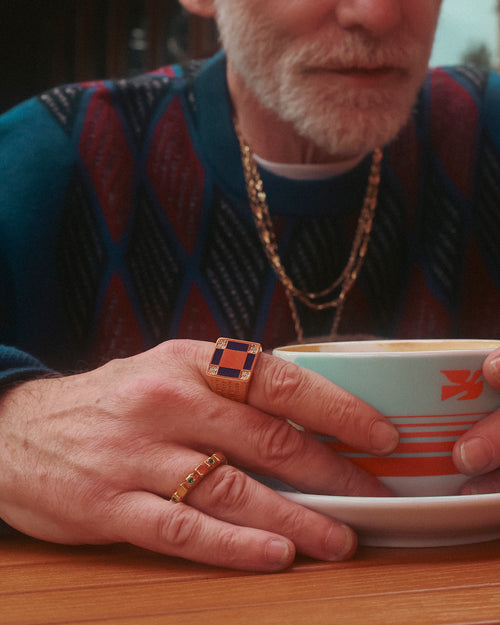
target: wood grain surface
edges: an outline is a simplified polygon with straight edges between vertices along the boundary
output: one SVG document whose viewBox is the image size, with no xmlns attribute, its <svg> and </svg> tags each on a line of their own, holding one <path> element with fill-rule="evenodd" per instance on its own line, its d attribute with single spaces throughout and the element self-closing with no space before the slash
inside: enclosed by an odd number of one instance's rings
<svg viewBox="0 0 500 625">
<path fill-rule="evenodd" d="M 126 545 L 99 547 L 71 547 L 49 544 L 21 536 L 0 540 L 0 621 L 2 625 L 94 624 L 121 625 L 223 623 L 230 625 L 249 624 L 328 624 L 332 623 L 381 625 L 402 624 L 474 624 L 500 623 L 500 541 L 467 546 L 432 549 L 389 549 L 361 548 L 355 558 L 348 562 L 335 564 L 318 562 L 299 558 L 290 570 L 277 574 L 258 574 L 238 572 L 195 564 L 145 551 Z"/>
</svg>

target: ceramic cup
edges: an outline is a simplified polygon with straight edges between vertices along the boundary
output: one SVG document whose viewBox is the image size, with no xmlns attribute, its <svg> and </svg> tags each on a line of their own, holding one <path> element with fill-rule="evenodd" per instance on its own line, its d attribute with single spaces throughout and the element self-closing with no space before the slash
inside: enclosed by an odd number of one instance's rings
<svg viewBox="0 0 500 625">
<path fill-rule="evenodd" d="M 489 353 L 500 346 L 500 341 L 476 340 L 443 340 L 373 341 L 365 341 L 309 344 L 276 348 L 273 354 L 320 374 L 372 405 L 393 422 L 400 432 L 400 444 L 392 455 L 382 458 L 360 452 L 330 437 L 319 437 L 335 450 L 378 477 L 398 496 L 444 496 L 458 494 L 462 485 L 468 478 L 458 472 L 452 460 L 452 450 L 456 441 L 476 422 L 500 407 L 500 391 L 488 386 L 482 374 L 482 365 Z"/>
</svg>

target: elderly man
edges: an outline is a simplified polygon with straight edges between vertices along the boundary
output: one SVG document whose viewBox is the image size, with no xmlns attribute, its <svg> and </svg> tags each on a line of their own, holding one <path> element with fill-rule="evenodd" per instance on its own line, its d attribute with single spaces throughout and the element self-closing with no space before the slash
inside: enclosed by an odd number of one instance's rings
<svg viewBox="0 0 500 625">
<path fill-rule="evenodd" d="M 464 69 L 426 71 L 441 3 L 437 0 L 181 0 L 189 11 L 218 19 L 224 51 L 206 63 L 166 68 L 140 78 L 60 87 L 16 108 L 1 119 L 0 275 L 2 395 L 0 401 L 0 516 L 8 525 L 41 539 L 69 543 L 129 542 L 164 553 L 225 566 L 273 571 L 290 565 L 296 550 L 327 561 L 350 557 L 357 545 L 351 528 L 292 503 L 247 474 L 265 474 L 306 492 L 370 496 L 389 495 L 385 487 L 307 434 L 288 425 L 287 418 L 377 455 L 389 454 L 398 443 L 397 431 L 378 411 L 321 378 L 258 351 L 255 340 L 267 348 L 316 335 L 337 337 L 353 333 L 403 337 L 496 336 L 500 333 L 498 183 L 500 136 L 499 78 Z M 496 489 L 500 457 L 499 414 L 493 414 L 456 443 L 455 464 L 474 478 L 464 492 Z M 249 396 L 230 399 L 225 391 L 205 375 L 218 335 L 228 336 L 253 350 Z M 495 353 L 484 367 L 488 381 L 500 387 L 500 359 Z"/>
</svg>

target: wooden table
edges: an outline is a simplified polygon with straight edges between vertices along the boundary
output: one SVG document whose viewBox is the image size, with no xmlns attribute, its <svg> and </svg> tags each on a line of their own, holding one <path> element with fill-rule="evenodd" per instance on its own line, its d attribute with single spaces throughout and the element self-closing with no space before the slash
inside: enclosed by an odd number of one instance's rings
<svg viewBox="0 0 500 625">
<path fill-rule="evenodd" d="M 24 537 L 0 540 L 0 624 L 5 625 L 86 624 L 129 625 L 176 624 L 281 625 L 298 623 L 316 625 L 336 623 L 362 625 L 461 623 L 500 623 L 500 541 L 475 545 L 434 549 L 387 549 L 361 548 L 355 558 L 347 563 L 331 564 L 299 559 L 292 568 L 281 574 L 257 574 L 236 572 L 194 564 L 148 552 L 126 545 L 99 547 L 68 547 L 48 544 Z"/>
</svg>

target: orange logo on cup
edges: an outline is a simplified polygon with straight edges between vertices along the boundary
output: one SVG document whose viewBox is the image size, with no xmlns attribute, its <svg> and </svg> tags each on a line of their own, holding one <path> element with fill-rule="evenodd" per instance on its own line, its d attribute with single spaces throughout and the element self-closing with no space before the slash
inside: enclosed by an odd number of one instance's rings
<svg viewBox="0 0 500 625">
<path fill-rule="evenodd" d="M 474 372 L 467 370 L 452 370 L 450 371 L 441 371 L 448 379 L 452 384 L 442 386 L 441 397 L 442 401 L 455 397 L 459 400 L 468 400 L 477 399 L 481 394 L 483 390 L 483 381 L 479 379 L 483 371 L 479 370 Z M 463 396 L 456 397 L 461 394 Z"/>
</svg>

